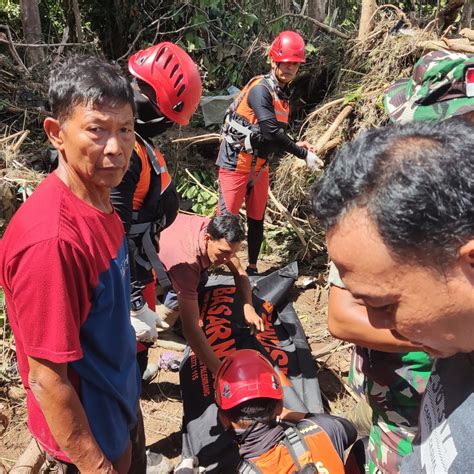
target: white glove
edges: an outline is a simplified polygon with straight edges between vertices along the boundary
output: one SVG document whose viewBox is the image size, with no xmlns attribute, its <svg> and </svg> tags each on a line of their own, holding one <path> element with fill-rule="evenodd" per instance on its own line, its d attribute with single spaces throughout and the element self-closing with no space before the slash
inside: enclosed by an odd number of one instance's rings
<svg viewBox="0 0 474 474">
<path fill-rule="evenodd" d="M 306 163 L 308 167 L 312 170 L 317 171 L 323 167 L 324 163 L 316 154 L 308 150 L 306 158 Z"/>
<path fill-rule="evenodd" d="M 158 332 L 162 332 L 168 330 L 170 327 L 170 325 L 165 321 L 155 312 L 154 311 L 155 321 L 155 325 L 157 329 Z"/>
<path fill-rule="evenodd" d="M 135 331 L 137 340 L 143 342 L 154 343 L 158 338 L 158 333 L 156 327 L 156 318 L 157 316 L 155 312 L 149 309 L 148 305 L 146 304 L 139 310 L 130 312 L 131 319 L 131 323 Z"/>
</svg>

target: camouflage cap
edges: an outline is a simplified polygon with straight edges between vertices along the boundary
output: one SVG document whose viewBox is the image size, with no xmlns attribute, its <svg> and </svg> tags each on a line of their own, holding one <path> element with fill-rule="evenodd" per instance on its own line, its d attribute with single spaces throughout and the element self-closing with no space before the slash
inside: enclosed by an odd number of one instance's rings
<svg viewBox="0 0 474 474">
<path fill-rule="evenodd" d="M 467 97 L 465 79 L 466 70 L 470 67 L 474 68 L 474 56 L 468 56 L 463 54 L 444 51 L 435 51 L 427 54 L 416 62 L 411 78 L 402 79 L 389 86 L 384 93 L 384 106 L 391 120 L 398 123 L 407 123 L 412 121 L 435 120 L 442 120 L 454 116 L 474 111 L 474 97 Z"/>
</svg>

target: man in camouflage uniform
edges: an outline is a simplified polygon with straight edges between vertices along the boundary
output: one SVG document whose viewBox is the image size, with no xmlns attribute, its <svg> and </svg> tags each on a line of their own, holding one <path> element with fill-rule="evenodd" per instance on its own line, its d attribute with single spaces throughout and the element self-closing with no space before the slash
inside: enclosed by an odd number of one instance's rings
<svg viewBox="0 0 474 474">
<path fill-rule="evenodd" d="M 367 470 L 371 473 L 394 473 L 399 471 L 401 459 L 412 452 L 412 443 L 418 427 L 418 417 L 421 399 L 431 372 L 432 361 L 426 353 L 410 349 L 410 343 L 404 348 L 410 352 L 396 352 L 396 343 L 390 344 L 390 336 L 382 335 L 384 342 L 376 341 L 377 333 L 367 330 L 365 336 L 357 335 L 349 319 L 339 318 L 341 311 L 352 306 L 338 306 L 334 298 L 338 291 L 347 292 L 335 266 L 331 265 L 329 282 L 335 290 L 329 301 L 329 328 L 336 336 L 356 343 L 349 378 L 354 390 L 367 400 L 370 410 L 358 410 L 358 419 L 364 418 L 364 411 L 372 411 L 372 421 L 369 434 Z M 399 123 L 428 120 L 442 120 L 454 116 L 474 113 L 474 97 L 467 97 L 466 70 L 474 65 L 474 58 L 461 54 L 437 51 L 425 55 L 416 64 L 411 78 L 399 80 L 387 89 L 384 96 L 384 106 L 392 121 Z M 371 336 L 374 343 L 371 349 L 365 347 L 371 347 Z M 368 329 L 361 326 L 360 332 Z"/>
<path fill-rule="evenodd" d="M 385 91 L 384 98 L 384 106 L 390 118 L 393 122 L 402 124 L 414 121 L 441 120 L 456 116 L 472 113 L 474 109 L 474 96 L 466 96 L 469 87 L 467 83 L 466 70 L 474 65 L 474 56 L 468 56 L 464 54 L 444 51 L 434 51 L 424 56 L 415 64 L 413 73 L 411 78 L 398 80 Z"/>
</svg>

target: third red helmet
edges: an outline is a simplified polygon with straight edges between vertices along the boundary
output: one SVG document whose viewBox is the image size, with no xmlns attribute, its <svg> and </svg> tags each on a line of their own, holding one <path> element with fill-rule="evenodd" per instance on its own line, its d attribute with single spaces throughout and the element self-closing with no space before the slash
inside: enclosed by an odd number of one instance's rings
<svg viewBox="0 0 474 474">
<path fill-rule="evenodd" d="M 235 352 L 226 358 L 223 362 L 216 376 L 215 383 L 215 396 L 217 405 L 224 410 L 230 409 L 246 401 L 258 398 L 269 398 L 279 400 L 283 400 L 283 392 L 280 380 L 277 374 L 268 360 L 259 351 L 248 349 L 242 349 Z"/>
<path fill-rule="evenodd" d="M 305 56 L 305 44 L 303 38 L 297 33 L 293 31 L 282 31 L 275 39 L 271 45 L 269 54 L 271 59 L 277 62 L 292 62 L 303 63 L 306 61 Z"/>
<path fill-rule="evenodd" d="M 198 68 L 191 58 L 181 47 L 169 42 L 162 42 L 134 54 L 129 58 L 128 67 L 131 73 L 138 79 L 148 84 L 156 97 L 150 97 L 146 94 L 152 102 L 156 103 L 160 111 L 169 119 L 179 124 L 184 125 L 188 124 L 191 117 L 198 107 L 202 92 L 202 86 Z"/>
</svg>

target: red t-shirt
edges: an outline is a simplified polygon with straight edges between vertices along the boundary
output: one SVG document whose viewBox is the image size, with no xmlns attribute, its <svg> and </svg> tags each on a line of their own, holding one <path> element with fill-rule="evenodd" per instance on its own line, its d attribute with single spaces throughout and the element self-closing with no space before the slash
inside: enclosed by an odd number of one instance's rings
<svg viewBox="0 0 474 474">
<path fill-rule="evenodd" d="M 210 220 L 209 218 L 192 215 L 178 214 L 174 223 L 160 234 L 159 247 L 160 245 L 159 257 L 169 276 L 173 287 L 177 294 L 188 299 L 198 299 L 198 294 L 197 290 L 201 277 L 201 273 L 209 268 L 210 262 L 207 253 L 207 248 L 205 238 L 206 231 Z"/>
<path fill-rule="evenodd" d="M 135 338 L 129 317 L 130 291 L 128 253 L 122 223 L 116 213 L 108 214 L 100 211 L 75 196 L 56 175 L 52 174 L 45 179 L 14 216 L 0 242 L 0 285 L 4 288 L 9 319 L 15 340 L 19 370 L 27 395 L 28 423 L 31 432 L 51 455 L 69 462 L 67 455 L 60 449 L 50 431 L 40 407 L 28 383 L 29 366 L 27 356 L 43 359 L 56 363 L 68 363 L 68 374 L 71 382 L 78 392 L 94 436 L 105 454 L 112 460 L 118 458 L 125 448 L 131 427 L 136 424 L 136 408 L 139 395 L 139 378 L 136 361 Z"/>
</svg>

